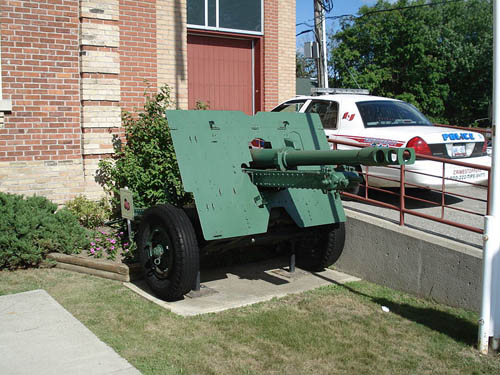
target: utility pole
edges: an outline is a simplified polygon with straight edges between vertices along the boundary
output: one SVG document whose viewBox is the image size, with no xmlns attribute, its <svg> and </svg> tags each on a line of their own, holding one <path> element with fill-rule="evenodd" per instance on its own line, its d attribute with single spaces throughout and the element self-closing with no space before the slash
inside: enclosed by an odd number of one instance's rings
<svg viewBox="0 0 500 375">
<path fill-rule="evenodd" d="M 328 88 L 328 78 L 327 59 L 326 36 L 326 23 L 325 12 L 321 2 L 324 0 L 313 0 L 314 2 L 315 37 L 318 43 L 319 49 L 319 58 L 316 62 L 317 66 L 318 78 L 318 86 L 322 88 Z"/>
</svg>

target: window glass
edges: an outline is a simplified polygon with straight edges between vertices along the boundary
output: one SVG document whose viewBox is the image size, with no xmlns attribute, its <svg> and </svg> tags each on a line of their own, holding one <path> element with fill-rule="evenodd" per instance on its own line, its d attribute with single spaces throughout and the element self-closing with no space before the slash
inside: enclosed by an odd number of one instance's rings
<svg viewBox="0 0 500 375">
<path fill-rule="evenodd" d="M 305 112 L 310 113 L 318 113 L 322 123 L 324 129 L 337 129 L 338 111 L 338 103 L 333 101 L 314 101 Z"/>
<path fill-rule="evenodd" d="M 365 127 L 371 127 L 406 126 L 432 126 L 432 123 L 421 113 L 413 106 L 405 102 L 397 101 L 364 101 L 356 103 L 363 121 Z"/>
<path fill-rule="evenodd" d="M 212 27 L 216 27 L 216 0 L 208 0 L 208 26 Z"/>
<path fill-rule="evenodd" d="M 262 0 L 187 0 L 187 21 L 188 25 L 201 26 L 201 28 L 239 30 L 244 31 L 262 33 Z M 205 21 L 205 10 L 209 18 Z"/>
<path fill-rule="evenodd" d="M 272 112 L 299 112 L 305 102 L 305 100 L 299 100 L 301 101 L 296 101 L 288 102 L 284 103 L 272 110 Z"/>
<path fill-rule="evenodd" d="M 261 31 L 261 0 L 219 0 L 219 27 L 223 28 L 256 31 Z"/>
<path fill-rule="evenodd" d="M 194 25 L 200 25 L 205 26 L 205 0 L 187 0 L 187 23 Z"/>
</svg>

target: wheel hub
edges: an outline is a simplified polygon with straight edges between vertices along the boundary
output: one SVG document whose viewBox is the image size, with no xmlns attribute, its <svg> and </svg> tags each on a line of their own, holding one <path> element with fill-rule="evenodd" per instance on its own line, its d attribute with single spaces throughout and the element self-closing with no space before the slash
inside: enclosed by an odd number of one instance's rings
<svg viewBox="0 0 500 375">
<path fill-rule="evenodd" d="M 154 260 L 154 264 L 157 266 L 159 266 L 161 262 L 161 258 L 165 252 L 166 249 L 167 250 L 168 250 L 168 246 L 167 245 L 165 250 L 164 247 L 163 246 L 159 244 L 160 245 L 155 246 L 152 251 L 152 256 Z"/>
<path fill-rule="evenodd" d="M 169 239 L 167 234 L 161 229 L 157 228 L 151 232 L 150 240 L 147 245 L 149 249 L 149 262 L 147 262 L 146 268 L 149 269 L 149 273 L 155 275 L 159 278 L 167 278 L 172 261 L 170 252 L 169 251 Z"/>
</svg>

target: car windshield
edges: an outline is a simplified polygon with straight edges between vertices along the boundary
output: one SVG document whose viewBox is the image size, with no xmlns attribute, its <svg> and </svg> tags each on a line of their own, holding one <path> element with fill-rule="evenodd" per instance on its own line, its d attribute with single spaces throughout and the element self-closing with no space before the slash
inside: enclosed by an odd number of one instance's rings
<svg viewBox="0 0 500 375">
<path fill-rule="evenodd" d="M 272 112 L 299 112 L 301 108 L 307 100 L 295 100 L 293 101 L 289 101 L 280 105 L 272 110 Z"/>
<path fill-rule="evenodd" d="M 364 101 L 356 103 L 363 121 L 365 128 L 399 126 L 432 126 L 432 123 L 412 105 L 402 101 L 382 100 L 377 101 Z"/>
</svg>

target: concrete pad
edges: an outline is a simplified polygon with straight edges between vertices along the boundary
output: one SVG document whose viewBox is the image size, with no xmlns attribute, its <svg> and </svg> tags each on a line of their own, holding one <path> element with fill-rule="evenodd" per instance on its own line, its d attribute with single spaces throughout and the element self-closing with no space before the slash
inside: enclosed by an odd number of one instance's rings
<svg viewBox="0 0 500 375">
<path fill-rule="evenodd" d="M 79 321 L 75 318 L 47 293 L 43 289 L 11 295 L 0 296 L 0 374 L 5 375 L 14 374 L 18 375 L 29 374 L 73 375 L 106 374 L 133 375 L 141 373 L 99 339 Z"/>
<path fill-rule="evenodd" d="M 197 293 L 191 293 L 182 300 L 174 302 L 166 302 L 155 297 L 144 280 L 132 283 L 123 283 L 129 288 L 149 300 L 177 314 L 184 316 L 189 316 L 222 311 L 269 300 L 275 297 L 282 297 L 290 294 L 303 292 L 334 283 L 340 284 L 361 279 L 331 269 L 316 273 L 312 273 L 296 268 L 295 273 L 288 273 L 287 269 L 287 259 L 278 258 L 263 262 L 253 263 L 226 268 L 202 270 L 201 275 L 202 289 Z"/>
</svg>

